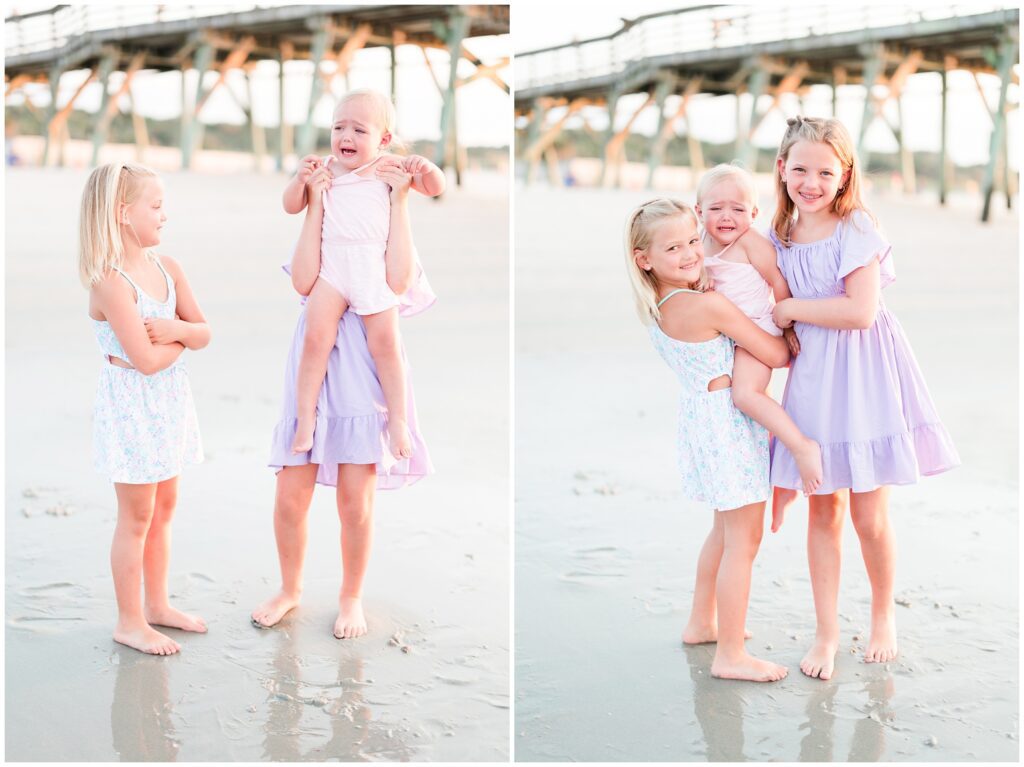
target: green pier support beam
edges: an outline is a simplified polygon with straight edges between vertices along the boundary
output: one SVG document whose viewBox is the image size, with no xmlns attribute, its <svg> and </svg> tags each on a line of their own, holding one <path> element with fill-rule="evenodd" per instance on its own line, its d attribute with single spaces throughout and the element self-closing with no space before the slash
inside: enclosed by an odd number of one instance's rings
<svg viewBox="0 0 1024 767">
<path fill-rule="evenodd" d="M 51 125 L 57 113 L 57 102 L 59 94 L 59 83 L 64 70 L 59 64 L 49 70 L 48 76 L 51 98 L 45 114 L 44 135 L 44 146 L 41 163 L 44 168 L 49 164 L 49 156 L 51 147 L 56 137 L 51 136 Z"/>
<path fill-rule="evenodd" d="M 275 167 L 277 172 L 282 172 L 284 168 L 285 144 L 285 85 L 284 62 L 285 62 L 283 50 L 279 47 L 277 53 L 277 60 L 279 68 L 278 73 L 279 119 L 279 126 L 275 162 Z"/>
<path fill-rule="evenodd" d="M 744 129 L 737 153 L 744 166 L 752 172 L 756 171 L 757 150 L 752 141 L 753 132 L 757 122 L 758 99 L 765 91 L 769 81 L 769 74 L 766 67 L 755 65 L 750 77 L 748 87 L 752 100 L 749 120 Z"/>
<path fill-rule="evenodd" d="M 313 72 L 310 99 L 306 118 L 296 148 L 296 154 L 301 157 L 313 151 L 316 145 L 316 131 L 313 121 L 314 112 L 324 90 L 323 80 L 320 74 L 320 64 L 329 45 L 330 33 L 327 26 L 327 19 L 322 17 L 310 21 L 310 26 L 313 30 L 310 59 L 313 66 Z"/>
<path fill-rule="evenodd" d="M 951 165 L 949 161 L 948 146 L 948 96 L 948 76 L 947 67 L 944 62 L 941 72 L 941 112 L 940 135 L 939 199 L 940 205 L 945 205 L 947 201 L 947 195 L 949 190 Z"/>
<path fill-rule="evenodd" d="M 864 71 L 864 84 L 865 92 L 864 109 L 857 142 L 857 153 L 862 163 L 862 167 L 867 168 L 868 158 L 864 143 L 867 131 L 874 118 L 875 112 L 872 91 L 873 86 L 884 69 L 885 53 L 884 46 L 880 44 L 860 46 L 860 51 L 865 58 Z"/>
<path fill-rule="evenodd" d="M 618 101 L 621 95 L 618 86 L 613 86 L 608 92 L 607 98 L 608 126 L 603 137 L 602 148 L 602 156 L 601 185 L 604 186 L 607 184 L 611 170 L 607 152 L 608 146 L 615 134 L 615 117 L 617 109 Z"/>
<path fill-rule="evenodd" d="M 110 99 L 110 77 L 114 70 L 118 59 L 113 55 L 107 52 L 99 63 L 97 79 L 101 87 L 101 98 L 99 107 L 93 120 L 92 129 L 92 150 L 90 166 L 97 167 L 100 149 L 105 141 L 110 121 L 106 116 Z"/>
<path fill-rule="evenodd" d="M 455 103 L 457 83 L 457 70 L 463 41 L 469 30 L 469 18 L 457 8 L 450 13 L 447 24 L 434 21 L 435 33 L 444 40 L 449 54 L 449 69 L 447 86 L 443 94 L 443 101 L 440 122 L 440 135 L 435 155 L 435 162 L 443 171 L 448 164 L 449 146 L 453 139 L 455 116 Z M 457 146 L 451 157 L 453 164 L 457 165 L 456 155 L 458 151 Z"/>
<path fill-rule="evenodd" d="M 1004 135 L 1006 128 L 1006 109 L 1007 91 L 1011 75 L 1011 68 L 1016 58 L 1017 48 L 1017 41 L 1008 34 L 1000 43 L 998 58 L 998 75 L 1000 79 L 1000 93 L 997 107 L 993 116 L 993 126 L 990 143 L 990 157 L 984 173 L 982 188 L 984 202 L 981 217 L 982 222 L 989 221 L 992 194 L 995 180 L 995 172 L 1000 152 L 1004 142 Z M 1007 184 L 1006 193 L 1009 197 L 1010 191 Z"/>
<path fill-rule="evenodd" d="M 668 95 L 676 89 L 677 79 L 673 73 L 663 72 L 659 75 L 654 95 L 655 104 L 658 111 L 658 124 L 651 141 L 648 156 L 648 169 L 647 188 L 653 188 L 654 175 L 658 167 L 662 164 L 666 147 L 669 141 L 665 126 L 668 119 L 665 114 L 665 101 Z"/>
<path fill-rule="evenodd" d="M 182 170 L 191 169 L 192 156 L 197 144 L 201 143 L 198 108 L 201 103 L 203 94 L 203 77 L 212 62 L 214 54 L 214 48 L 207 42 L 200 44 L 193 59 L 193 64 L 198 76 L 196 91 L 195 108 L 189 111 L 183 99 L 183 116 L 188 113 L 188 120 L 183 125 L 181 149 L 182 155 Z M 183 82 L 183 96 L 186 92 L 186 88 Z M 183 68 L 183 79 L 185 73 Z"/>
</svg>

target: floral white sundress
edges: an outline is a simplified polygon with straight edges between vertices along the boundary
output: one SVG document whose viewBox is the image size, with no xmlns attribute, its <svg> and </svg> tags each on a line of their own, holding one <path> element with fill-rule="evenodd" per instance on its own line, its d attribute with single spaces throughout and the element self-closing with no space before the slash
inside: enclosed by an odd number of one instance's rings
<svg viewBox="0 0 1024 767">
<path fill-rule="evenodd" d="M 146 484 L 164 481 L 180 474 L 184 464 L 201 463 L 204 458 L 193 399 L 186 370 L 180 356 L 170 367 L 148 376 L 133 369 L 119 367 L 109 362 L 110 355 L 131 362 L 108 322 L 92 319 L 97 339 L 104 357 L 95 399 L 93 424 L 94 468 L 117 483 Z M 115 268 L 129 283 L 136 293 L 136 304 L 141 317 L 171 319 L 175 318 L 176 296 L 174 284 L 159 260 L 155 259 L 167 283 L 167 298 L 163 303 L 146 294 L 127 274 Z"/>
<path fill-rule="evenodd" d="M 683 342 L 667 336 L 656 323 L 648 331 L 659 354 L 676 374 L 681 386 L 679 401 L 677 446 L 683 493 L 691 499 L 708 503 L 717 511 L 724 511 L 767 500 L 769 493 L 769 451 L 767 430 L 737 409 L 733 403 L 731 387 L 708 392 L 708 383 L 719 376 L 732 374 L 735 343 L 724 334 L 704 342 Z M 678 292 L 697 292 L 678 288 L 659 301 L 659 306 Z"/>
</svg>

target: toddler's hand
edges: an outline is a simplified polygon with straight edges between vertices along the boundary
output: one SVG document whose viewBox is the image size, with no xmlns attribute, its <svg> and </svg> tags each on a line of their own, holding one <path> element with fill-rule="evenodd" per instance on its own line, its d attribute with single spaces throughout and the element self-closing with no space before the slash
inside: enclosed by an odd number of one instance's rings
<svg viewBox="0 0 1024 767">
<path fill-rule="evenodd" d="M 430 172 L 433 166 L 431 162 L 422 156 L 416 155 L 408 155 L 404 161 L 404 169 L 407 173 L 414 174 L 424 174 Z"/>
<path fill-rule="evenodd" d="M 321 204 L 321 197 L 323 192 L 329 188 L 333 179 L 333 175 L 326 166 L 322 165 L 312 172 L 306 183 L 307 197 L 310 205 L 317 205 Z"/>
<path fill-rule="evenodd" d="M 320 157 L 314 154 L 309 154 L 301 159 L 297 174 L 301 184 L 305 185 L 314 171 L 322 165 L 322 161 Z"/>
<path fill-rule="evenodd" d="M 400 161 L 396 164 L 383 164 L 379 163 L 376 169 L 376 175 L 378 179 L 388 184 L 391 188 L 391 195 L 392 199 L 403 196 L 408 193 L 412 180 L 412 174 L 405 171 Z"/>
<path fill-rule="evenodd" d="M 794 357 L 798 355 L 800 351 L 800 345 L 798 337 L 792 327 L 788 327 L 783 330 L 783 336 L 786 342 L 792 357 Z"/>
<path fill-rule="evenodd" d="M 175 320 L 148 317 L 143 319 L 144 324 L 151 343 L 157 345 L 173 343 L 178 340 L 175 324 Z"/>
<path fill-rule="evenodd" d="M 773 320 L 778 328 L 785 329 L 791 327 L 794 321 L 788 315 L 788 311 L 789 305 L 792 299 L 784 299 L 776 304 L 773 313 Z"/>
</svg>

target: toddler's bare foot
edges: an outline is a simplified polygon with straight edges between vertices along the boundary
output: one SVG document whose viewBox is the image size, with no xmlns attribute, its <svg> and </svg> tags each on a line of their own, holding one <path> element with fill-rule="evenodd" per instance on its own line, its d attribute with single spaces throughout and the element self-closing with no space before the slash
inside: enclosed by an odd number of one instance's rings
<svg viewBox="0 0 1024 767">
<path fill-rule="evenodd" d="M 313 442 L 313 436 L 315 428 L 315 418 L 308 418 L 298 417 L 297 422 L 296 431 L 291 448 L 292 452 L 296 454 L 308 452 L 312 448 Z"/>
<path fill-rule="evenodd" d="M 180 649 L 180 645 L 172 639 L 143 623 L 142 625 L 123 626 L 119 623 L 113 634 L 113 640 L 144 653 L 158 655 L 169 655 L 177 653 Z"/>
<path fill-rule="evenodd" d="M 144 614 L 147 622 L 152 625 L 165 626 L 193 632 L 206 633 L 208 628 L 202 618 L 184 613 L 167 604 L 159 606 L 145 608 Z"/>
<path fill-rule="evenodd" d="M 389 420 L 388 425 L 388 435 L 390 447 L 393 456 L 397 459 L 403 459 L 411 457 L 412 453 L 412 446 L 411 437 L 405 421 L 397 420 Z"/>
<path fill-rule="evenodd" d="M 718 631 L 717 624 L 696 623 L 692 621 L 687 624 L 682 633 L 682 642 L 685 644 L 694 644 L 713 643 L 718 641 Z M 753 636 L 751 631 L 744 629 L 744 639 L 749 639 Z"/>
<path fill-rule="evenodd" d="M 766 682 L 778 681 L 786 677 L 788 673 L 788 669 L 772 662 L 759 659 L 744 652 L 741 656 L 728 660 L 721 658 L 717 652 L 711 668 L 711 675 L 718 678 Z"/>
<path fill-rule="evenodd" d="M 864 657 L 865 662 L 875 662 L 884 663 L 893 660 L 897 655 L 897 639 L 895 623 L 895 617 L 891 609 L 885 615 L 872 619 L 872 627 L 869 645 Z"/>
<path fill-rule="evenodd" d="M 817 640 L 802 660 L 800 664 L 801 671 L 808 676 L 825 680 L 830 679 L 834 670 L 835 655 L 838 649 L 838 641 Z"/>
<path fill-rule="evenodd" d="M 806 437 L 802 446 L 792 453 L 801 478 L 802 488 L 805 495 L 813 494 L 821 485 L 823 478 L 823 469 L 820 445 L 815 441 Z"/>
<path fill-rule="evenodd" d="M 288 612 L 299 605 L 300 599 L 299 595 L 288 594 L 282 591 L 258 606 L 251 614 L 251 620 L 254 625 L 260 628 L 270 628 L 276 625 L 284 616 Z"/>
<path fill-rule="evenodd" d="M 334 626 L 333 631 L 335 638 L 344 639 L 356 638 L 367 634 L 367 624 L 363 612 L 360 598 L 346 597 L 341 597 L 339 604 L 339 614 Z"/>
<path fill-rule="evenodd" d="M 787 488 L 773 487 L 772 510 L 772 517 L 771 530 L 773 533 L 778 531 L 783 522 L 786 509 L 796 500 L 797 494 L 796 490 Z"/>
</svg>

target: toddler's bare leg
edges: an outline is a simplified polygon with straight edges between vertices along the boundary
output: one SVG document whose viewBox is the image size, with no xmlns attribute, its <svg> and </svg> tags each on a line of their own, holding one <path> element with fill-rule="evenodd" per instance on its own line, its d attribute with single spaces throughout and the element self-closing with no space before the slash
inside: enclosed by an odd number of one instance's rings
<svg viewBox="0 0 1024 767">
<path fill-rule="evenodd" d="M 374 465 L 347 464 L 338 466 L 337 506 L 341 527 L 341 544 L 343 571 L 343 581 L 339 596 L 339 612 L 333 631 L 336 638 L 343 639 L 357 638 L 367 633 L 367 625 L 361 602 L 362 584 L 369 562 L 373 538 L 373 505 L 376 483 L 376 471 Z"/>
<path fill-rule="evenodd" d="M 772 370 L 744 349 L 736 347 L 733 375 L 733 400 L 736 407 L 773 433 L 789 450 L 796 461 L 805 495 L 813 493 L 821 485 L 823 472 L 820 447 L 817 442 L 803 435 L 781 405 L 766 393 Z M 773 503 L 773 516 L 777 513 Z"/>
<path fill-rule="evenodd" d="M 808 539 L 807 544 L 809 569 L 816 615 L 816 634 L 815 643 L 802 660 L 800 666 L 805 675 L 830 680 L 834 669 L 834 660 L 839 644 L 838 598 L 842 545 L 842 532 L 847 502 L 845 490 L 827 495 L 814 495 L 809 498 Z"/>
<path fill-rule="evenodd" d="M 306 324 L 302 355 L 300 361 L 296 382 L 297 425 L 292 447 L 292 453 L 304 453 L 312 448 L 316 414 L 316 404 L 326 373 L 328 359 L 337 337 L 338 322 L 348 307 L 347 301 L 325 280 L 318 278 L 309 294 L 305 308 Z"/>
<path fill-rule="evenodd" d="M 397 307 L 374 314 L 362 316 L 367 329 L 368 348 L 374 360 L 388 410 L 388 433 L 391 451 L 395 458 L 402 459 L 412 456 L 412 446 L 406 418 L 406 376 L 400 348 Z"/>
<path fill-rule="evenodd" d="M 205 633 L 208 629 L 202 618 L 184 613 L 172 607 L 169 602 L 167 583 L 171 542 L 171 523 L 176 505 L 178 490 L 178 476 L 157 484 L 154 512 L 146 538 L 143 561 L 145 604 L 144 614 L 148 624 L 172 627 L 187 631 Z"/>
<path fill-rule="evenodd" d="M 717 677 L 755 681 L 778 681 L 787 675 L 787 669 L 780 665 L 755 658 L 747 653 L 744 643 L 744 629 L 750 589 L 752 565 L 759 547 L 763 530 L 765 505 L 764 501 L 722 512 L 724 545 L 716 582 L 718 614 L 718 642 L 711 670 L 712 675 Z"/>
<path fill-rule="evenodd" d="M 139 484 L 113 483 L 118 502 L 118 517 L 111 548 L 110 560 L 118 609 L 118 620 L 113 635 L 114 640 L 145 653 L 170 656 L 180 650 L 180 645 L 172 639 L 154 629 L 147 623 L 142 606 L 142 583 L 144 552 L 147 534 L 153 516 L 157 484 Z"/>
<path fill-rule="evenodd" d="M 894 585 L 895 541 L 888 513 L 888 487 L 883 487 L 866 493 L 850 493 L 851 516 L 860 541 L 862 553 L 872 589 L 872 625 L 869 646 L 865 654 L 865 662 L 888 662 L 897 656 L 897 637 L 895 623 Z"/>
</svg>

